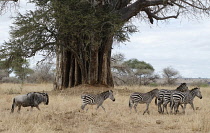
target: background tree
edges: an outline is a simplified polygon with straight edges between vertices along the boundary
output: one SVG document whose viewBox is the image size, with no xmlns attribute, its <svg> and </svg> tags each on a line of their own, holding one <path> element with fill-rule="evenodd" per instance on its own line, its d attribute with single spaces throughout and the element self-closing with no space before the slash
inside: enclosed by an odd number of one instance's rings
<svg viewBox="0 0 210 133">
<path fill-rule="evenodd" d="M 160 77 L 156 74 L 154 74 L 154 68 L 150 64 L 143 61 L 140 61 L 136 59 L 132 59 L 125 61 L 124 55 L 120 53 L 118 54 L 114 54 L 112 57 L 112 66 L 111 64 L 113 77 L 114 79 L 114 83 L 117 85 L 148 85 L 148 84 L 156 82 L 156 80 Z"/>
<path fill-rule="evenodd" d="M 171 67 L 166 67 L 168 68 L 164 68 L 162 74 L 162 75 L 165 80 L 165 84 L 171 85 L 175 84 L 178 79 L 178 78 L 182 77 L 180 76 L 178 71 Z"/>
<path fill-rule="evenodd" d="M 40 63 L 36 65 L 34 69 L 33 69 L 34 71 L 27 79 L 28 82 L 33 83 L 52 83 L 54 79 L 54 77 L 55 65 L 53 63 L 49 62 L 40 62 Z"/>
<path fill-rule="evenodd" d="M 33 72 L 29 67 L 30 63 L 29 65 L 29 60 L 26 60 L 25 57 L 21 56 L 21 51 L 19 51 L 15 53 L 13 52 L 15 51 L 11 51 L 5 50 L 0 54 L 0 69 L 7 73 L 8 78 L 10 73 L 11 74 L 13 72 L 17 78 L 23 82 L 27 77 L 27 76 Z M 11 46 L 10 42 L 9 44 L 8 42 L 7 46 Z M 11 52 L 9 55 L 8 52 Z M 14 59 L 15 57 L 15 61 Z M 11 54 L 13 55 L 10 55 Z"/>
<path fill-rule="evenodd" d="M 17 47 L 21 48 L 22 55 L 26 57 L 32 57 L 39 51 L 45 51 L 46 55 L 55 54 L 56 52 L 56 68 L 55 89 L 61 89 L 76 86 L 82 84 L 103 84 L 109 86 L 114 86 L 110 67 L 111 61 L 111 54 L 113 39 L 120 41 L 124 41 L 128 39 L 129 33 L 136 32 L 136 27 L 127 23 L 132 20 L 130 19 L 136 15 L 141 19 L 148 19 L 150 23 L 154 23 L 154 19 L 159 20 L 163 20 L 171 18 L 176 18 L 181 14 L 185 15 L 188 14 L 199 14 L 203 13 L 208 15 L 209 11 L 209 0 L 200 1 L 190 0 L 186 1 L 182 0 L 173 1 L 163 0 L 137 0 L 133 1 L 129 0 L 114 0 L 110 1 L 106 0 L 97 1 L 85 0 L 34 0 L 38 10 L 29 12 L 25 15 L 19 15 L 16 20 L 11 34 L 13 38 L 11 42 L 14 46 L 9 48 L 5 43 L 5 47 L 0 51 L 4 52 L 5 48 L 11 51 L 18 51 Z"/>
<path fill-rule="evenodd" d="M 123 64 L 125 60 L 125 55 L 121 53 L 116 53 L 118 54 L 113 54 L 111 60 L 111 69 L 113 77 L 114 83 L 116 85 L 123 85 L 127 84 L 127 79 L 125 77 L 128 70 L 127 69 Z"/>
<path fill-rule="evenodd" d="M 130 79 L 134 82 L 138 82 L 140 86 L 141 85 L 146 84 L 146 77 L 149 77 L 149 75 L 152 75 L 154 71 L 154 70 L 153 66 L 148 63 L 144 62 L 145 61 L 140 61 L 136 59 L 131 59 L 129 60 L 124 62 L 124 65 L 130 68 L 129 71 L 129 75 L 132 75 L 130 76 L 134 78 Z"/>
</svg>

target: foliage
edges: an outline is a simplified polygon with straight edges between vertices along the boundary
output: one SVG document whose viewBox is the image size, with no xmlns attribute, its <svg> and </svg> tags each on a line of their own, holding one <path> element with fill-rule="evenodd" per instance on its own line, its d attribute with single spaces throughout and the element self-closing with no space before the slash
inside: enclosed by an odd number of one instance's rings
<svg viewBox="0 0 210 133">
<path fill-rule="evenodd" d="M 31 11 L 24 15 L 19 14 L 14 23 L 11 33 L 11 40 L 5 43 L 0 50 L 1 53 L 0 58 L 9 69 L 8 64 L 22 60 L 24 64 L 25 59 L 35 55 L 40 51 L 48 57 L 55 54 L 57 55 L 58 65 L 56 78 L 57 88 L 72 86 L 87 82 L 87 80 L 92 83 L 101 83 L 113 86 L 112 78 L 110 72 L 110 61 L 113 38 L 117 39 L 117 41 L 122 42 L 129 39 L 129 34 L 137 31 L 135 26 L 129 24 L 132 17 L 136 16 L 140 17 L 144 20 L 146 18 L 153 24 L 154 20 L 164 20 L 172 18 L 176 18 L 181 14 L 199 14 L 203 13 L 209 15 L 209 1 L 196 1 L 192 0 L 186 1 L 182 0 L 178 1 L 152 0 L 132 0 L 102 0 L 98 1 L 92 0 L 32 0 L 35 4 L 36 2 L 37 10 L 33 12 Z M 153 73 L 154 69 L 148 64 L 144 62 L 140 62 L 133 60 L 124 65 L 124 67 L 130 67 L 123 70 L 123 67 L 120 68 L 125 75 L 132 74 L 134 78 L 141 78 Z M 75 70 L 79 70 L 73 74 L 71 76 L 69 73 Z M 69 77 L 75 78 L 70 81 Z M 94 62 L 95 58 L 99 59 Z M 19 68 L 23 64 L 19 64 Z M 91 77 L 93 72 L 95 75 Z M 92 57 L 96 55 L 99 57 Z M 91 69 L 92 66 L 96 68 Z"/>
<path fill-rule="evenodd" d="M 129 60 L 124 62 L 124 65 L 128 66 L 135 75 L 140 76 L 144 74 L 148 74 L 153 72 L 154 70 L 154 69 L 150 64 L 143 61 L 139 61 L 136 59 L 131 59 Z"/>
<path fill-rule="evenodd" d="M 155 83 L 156 81 L 159 77 L 159 75 L 155 74 L 154 73 L 154 69 L 152 65 L 143 61 L 139 61 L 138 59 L 132 59 L 125 61 L 124 55 L 120 53 L 116 54 L 115 53 L 112 57 L 112 71 L 114 79 L 116 85 L 120 85 L 124 84 L 131 85 L 137 84 L 138 85 L 147 85 L 151 83 Z"/>
<path fill-rule="evenodd" d="M 0 80 L 2 80 L 2 78 L 7 77 L 9 77 L 9 75 L 8 71 L 4 69 L 0 69 Z"/>
<path fill-rule="evenodd" d="M 5 68 L 14 68 L 15 66 L 19 66 L 19 67 L 25 63 L 25 58 L 30 58 L 37 54 L 37 52 L 42 52 L 44 57 L 46 58 L 54 56 L 56 51 L 56 45 L 60 45 L 72 50 L 72 51 L 76 51 L 77 49 L 76 45 L 81 44 L 86 47 L 89 45 L 99 45 L 101 41 L 100 38 L 106 37 L 106 34 L 102 34 L 107 31 L 111 34 L 115 34 L 115 37 L 119 42 L 129 40 L 128 34 L 136 31 L 136 27 L 128 24 L 122 27 L 123 23 L 119 20 L 119 16 L 117 13 L 113 13 L 111 9 L 107 7 L 100 8 L 96 10 L 91 4 L 86 1 L 80 0 L 64 0 L 60 1 L 52 0 L 51 2 L 47 1 L 34 1 L 38 8 L 34 11 L 29 11 L 24 15 L 19 13 L 13 22 L 14 26 L 11 26 L 11 30 L 10 33 L 11 39 L 3 44 L 0 49 L 0 58 L 5 66 Z M 62 40 L 69 40 L 69 44 L 67 46 Z M 77 53 L 73 52 L 75 54 L 81 54 Z"/>
</svg>

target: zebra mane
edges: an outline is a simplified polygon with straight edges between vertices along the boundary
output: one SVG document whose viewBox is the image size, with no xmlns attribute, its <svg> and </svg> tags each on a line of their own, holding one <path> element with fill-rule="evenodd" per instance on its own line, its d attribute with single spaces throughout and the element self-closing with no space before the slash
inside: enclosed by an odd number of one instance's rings
<svg viewBox="0 0 210 133">
<path fill-rule="evenodd" d="M 194 91 L 198 89 L 201 89 L 197 87 L 196 87 L 191 90 L 190 91 L 190 92 Z"/>
<path fill-rule="evenodd" d="M 109 97 L 110 93 L 110 91 L 113 92 L 112 90 L 108 90 L 108 91 L 103 92 L 98 95 L 100 95 L 104 97 L 104 99 L 107 99 Z"/>
<path fill-rule="evenodd" d="M 146 93 L 155 93 L 153 92 L 158 91 L 157 87 L 156 89 L 154 89 Z"/>
<path fill-rule="evenodd" d="M 181 91 L 185 91 L 189 89 L 187 89 L 183 88 L 188 86 L 187 85 L 186 83 L 181 83 L 181 85 L 180 85 L 175 89 Z"/>
<path fill-rule="evenodd" d="M 100 93 L 100 95 L 106 95 L 104 94 L 109 93 L 109 89 L 108 91 L 103 91 L 105 92 Z"/>
</svg>

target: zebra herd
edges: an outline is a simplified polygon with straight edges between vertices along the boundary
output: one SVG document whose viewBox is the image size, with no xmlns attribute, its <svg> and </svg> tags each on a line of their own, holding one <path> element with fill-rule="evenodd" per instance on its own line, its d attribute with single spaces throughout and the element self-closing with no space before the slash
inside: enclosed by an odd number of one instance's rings
<svg viewBox="0 0 210 133">
<path fill-rule="evenodd" d="M 129 99 L 129 103 L 130 111 L 133 107 L 136 112 L 138 112 L 136 108 L 138 104 L 146 104 L 146 109 L 143 113 L 143 114 L 148 113 L 149 115 L 149 105 L 155 96 L 155 103 L 158 107 L 158 112 L 163 114 L 166 109 L 166 113 L 168 113 L 167 108 L 168 103 L 170 103 L 171 114 L 174 110 L 175 115 L 178 111 L 178 107 L 181 106 L 183 110 L 183 113 L 185 113 L 185 109 L 187 104 L 190 104 L 194 111 L 195 110 L 194 108 L 193 101 L 195 97 L 196 96 L 201 99 L 202 99 L 200 88 L 194 88 L 191 90 L 189 90 L 186 83 L 181 83 L 180 87 L 179 85 L 175 90 L 158 89 L 154 89 L 146 93 L 143 93 L 135 92 L 131 94 Z M 89 104 L 92 105 L 97 105 L 97 109 L 101 106 L 105 112 L 105 108 L 102 105 L 104 101 L 109 97 L 112 101 L 116 101 L 115 100 L 112 89 L 108 91 L 104 92 L 97 95 L 89 94 L 85 94 L 81 96 L 83 103 L 81 107 L 84 111 L 85 106 Z M 184 108 L 183 106 L 184 103 Z"/>
<path fill-rule="evenodd" d="M 186 83 L 181 83 L 180 87 L 179 85 L 175 90 L 158 89 L 154 89 L 146 93 L 143 93 L 135 92 L 130 95 L 129 101 L 129 105 L 130 111 L 133 107 L 136 112 L 138 112 L 136 108 L 138 104 L 146 104 L 146 109 L 143 113 L 143 114 L 148 113 L 149 115 L 149 105 L 153 99 L 154 97 L 155 99 L 155 103 L 158 107 L 158 112 L 162 114 L 165 112 L 168 113 L 167 109 L 167 105 L 170 103 L 171 114 L 174 110 L 175 115 L 178 111 L 178 107 L 181 106 L 183 110 L 183 113 L 185 113 L 186 105 L 190 104 L 193 110 L 195 110 L 194 107 L 193 101 L 195 97 L 196 96 L 201 99 L 202 99 L 200 88 L 194 88 L 190 90 L 188 88 Z M 15 106 L 18 106 L 18 112 L 20 111 L 21 107 L 21 106 L 26 107 L 31 106 L 31 110 L 34 106 L 35 107 L 39 110 L 40 110 L 38 105 L 43 102 L 47 106 L 49 102 L 49 98 L 47 93 L 35 92 L 30 92 L 29 94 L 16 96 L 13 100 L 13 102 L 11 111 L 13 114 Z M 113 101 L 115 101 L 114 95 L 112 90 L 107 90 L 109 91 L 106 91 L 96 95 L 92 94 L 85 94 L 81 95 L 82 103 L 81 109 L 84 110 L 87 104 L 88 105 L 97 105 L 97 110 L 100 106 L 105 112 L 105 109 L 102 104 L 108 98 L 109 98 Z"/>
</svg>

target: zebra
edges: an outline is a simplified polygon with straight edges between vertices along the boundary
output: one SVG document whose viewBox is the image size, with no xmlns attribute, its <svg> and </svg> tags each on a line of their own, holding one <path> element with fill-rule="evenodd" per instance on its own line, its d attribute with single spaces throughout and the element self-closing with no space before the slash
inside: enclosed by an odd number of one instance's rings
<svg viewBox="0 0 210 133">
<path fill-rule="evenodd" d="M 188 88 L 186 83 L 181 83 L 175 90 L 171 90 L 163 89 L 159 90 L 159 94 L 158 98 L 155 99 L 155 104 L 158 105 L 158 112 L 160 113 L 164 113 L 164 107 L 167 113 L 168 113 L 167 109 L 167 105 L 170 101 L 171 95 L 171 93 L 175 91 L 179 91 L 183 92 L 188 91 Z M 163 109 L 161 106 L 163 103 Z M 158 104 L 157 102 L 158 99 Z"/>
<path fill-rule="evenodd" d="M 34 108 L 32 107 L 36 107 L 39 111 L 40 109 L 38 105 L 43 102 L 46 105 L 48 105 L 49 101 L 49 97 L 47 93 L 35 92 L 30 92 L 30 93 L 23 95 L 19 95 L 14 98 L 13 97 L 13 102 L 12 106 L 11 113 L 13 113 L 16 106 L 17 107 L 18 105 L 18 112 L 20 112 L 21 106 L 24 107 L 26 107 L 31 106 L 31 110 Z"/>
<path fill-rule="evenodd" d="M 176 91 L 172 93 L 171 98 L 172 103 L 171 108 L 171 114 L 174 106 L 175 115 L 178 111 L 178 108 L 179 104 L 184 104 L 183 113 L 185 113 L 186 105 L 189 104 L 190 104 L 193 110 L 195 110 L 194 107 L 193 101 L 195 97 L 196 96 L 201 99 L 202 99 L 202 95 L 200 89 L 201 88 L 196 88 L 198 87 L 192 89 L 192 90 L 184 92 L 178 92 Z"/>
<path fill-rule="evenodd" d="M 102 105 L 104 101 L 108 98 L 110 98 L 114 103 L 115 99 L 113 93 L 113 91 L 111 90 L 107 90 L 109 91 L 106 91 L 96 95 L 90 94 L 85 94 L 81 95 L 81 98 L 83 103 L 81 107 L 82 110 L 84 110 L 85 106 L 89 104 L 90 105 L 97 105 L 96 111 L 100 106 L 101 106 L 105 112 L 105 109 Z"/>
<path fill-rule="evenodd" d="M 158 89 L 154 89 L 146 93 L 143 93 L 135 92 L 130 95 L 129 104 L 130 109 L 131 111 L 133 105 L 136 112 L 137 112 L 136 106 L 137 108 L 138 103 L 142 104 L 146 103 L 146 109 L 143 113 L 143 115 L 147 112 L 149 115 L 149 105 L 154 97 L 158 97 L 158 93 L 159 91 Z"/>
</svg>

